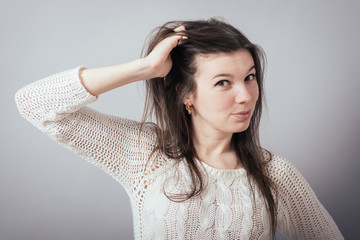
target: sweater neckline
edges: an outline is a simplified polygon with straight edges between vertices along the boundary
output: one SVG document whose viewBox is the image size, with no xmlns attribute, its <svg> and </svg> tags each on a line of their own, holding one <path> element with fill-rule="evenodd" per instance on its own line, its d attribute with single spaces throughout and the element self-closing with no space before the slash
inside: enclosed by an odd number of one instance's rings
<svg viewBox="0 0 360 240">
<path fill-rule="evenodd" d="M 210 177 L 219 178 L 235 178 L 246 175 L 246 171 L 244 168 L 232 169 L 219 169 L 211 166 L 200 160 L 196 158 L 195 159 L 197 162 L 198 163 L 202 165 Z"/>
</svg>

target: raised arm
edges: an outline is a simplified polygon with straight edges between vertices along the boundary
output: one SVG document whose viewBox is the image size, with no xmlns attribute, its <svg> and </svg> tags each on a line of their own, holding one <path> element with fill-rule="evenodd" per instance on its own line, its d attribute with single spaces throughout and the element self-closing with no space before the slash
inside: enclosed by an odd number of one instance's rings
<svg viewBox="0 0 360 240">
<path fill-rule="evenodd" d="M 42 131 L 61 144 L 80 155 L 112 176 L 124 186 L 130 194 L 134 189 L 133 184 L 145 174 L 147 161 L 156 141 L 156 137 L 151 126 L 144 126 L 140 134 L 140 123 L 125 119 L 100 113 L 85 106 L 95 101 L 100 94 L 125 84 L 153 77 L 166 75 L 172 65 L 169 53 L 181 36 L 174 36 L 161 41 L 148 57 L 128 63 L 107 67 L 88 69 L 80 67 L 55 74 L 25 86 L 16 93 L 16 102 L 22 116 Z"/>
<path fill-rule="evenodd" d="M 96 96 L 126 84 L 141 80 L 157 77 L 165 77 L 172 67 L 172 61 L 169 53 L 178 43 L 178 41 L 183 37 L 180 35 L 175 35 L 165 39 L 159 43 L 151 53 L 147 57 L 130 62 L 129 63 L 112 66 L 83 70 L 81 75 L 82 83 L 89 92 Z"/>
</svg>

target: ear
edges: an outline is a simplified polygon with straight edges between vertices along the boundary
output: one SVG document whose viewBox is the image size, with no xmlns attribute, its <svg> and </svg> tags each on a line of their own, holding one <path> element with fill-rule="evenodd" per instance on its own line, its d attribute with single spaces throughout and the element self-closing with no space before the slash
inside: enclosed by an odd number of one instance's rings
<svg viewBox="0 0 360 240">
<path fill-rule="evenodd" d="M 193 104 L 193 93 L 189 93 L 185 98 L 183 102 L 184 105 L 188 105 L 192 106 Z"/>
</svg>

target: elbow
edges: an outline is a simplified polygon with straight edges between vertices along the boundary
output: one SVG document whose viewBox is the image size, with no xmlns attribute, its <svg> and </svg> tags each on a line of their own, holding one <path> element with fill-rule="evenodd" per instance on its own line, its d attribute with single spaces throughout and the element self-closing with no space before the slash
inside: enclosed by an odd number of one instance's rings
<svg viewBox="0 0 360 240">
<path fill-rule="evenodd" d="M 31 96 L 26 88 L 20 88 L 15 94 L 15 102 L 19 112 L 21 116 L 25 118 L 27 120 L 32 123 L 37 122 L 39 117 L 37 113 L 36 107 L 34 107 L 33 98 L 32 100 Z"/>
<path fill-rule="evenodd" d="M 27 114 L 26 107 L 26 93 L 23 88 L 21 89 L 19 89 L 15 94 L 15 102 L 18 109 L 21 115 L 24 116 L 26 112 Z"/>
</svg>

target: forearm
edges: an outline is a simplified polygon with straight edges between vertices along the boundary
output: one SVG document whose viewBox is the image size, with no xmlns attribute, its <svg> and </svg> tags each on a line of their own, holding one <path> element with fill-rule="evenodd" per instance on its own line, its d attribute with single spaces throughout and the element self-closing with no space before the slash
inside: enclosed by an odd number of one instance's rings
<svg viewBox="0 0 360 240">
<path fill-rule="evenodd" d="M 105 67 L 86 69 L 79 73 L 82 84 L 86 88 L 88 92 L 95 96 L 97 96 L 103 93 L 124 85 L 130 83 L 142 80 L 144 80 L 156 77 L 163 77 L 168 74 L 172 66 L 172 62 L 170 54 L 173 48 L 177 46 L 179 40 L 185 36 L 179 34 L 167 37 L 157 44 L 156 46 L 147 57 L 123 64 Z M 178 29 L 178 31 L 183 31 L 184 27 Z"/>
<path fill-rule="evenodd" d="M 124 85 L 134 82 L 150 78 L 149 63 L 148 65 L 144 59 L 139 59 L 123 64 L 104 67 L 84 69 L 79 73 L 80 75 L 81 81 L 84 86 L 92 95 L 97 96 L 101 94 Z"/>
</svg>

